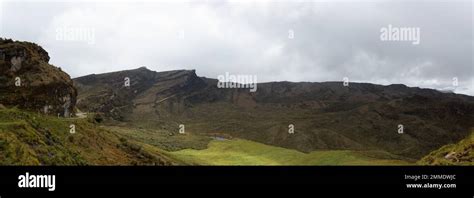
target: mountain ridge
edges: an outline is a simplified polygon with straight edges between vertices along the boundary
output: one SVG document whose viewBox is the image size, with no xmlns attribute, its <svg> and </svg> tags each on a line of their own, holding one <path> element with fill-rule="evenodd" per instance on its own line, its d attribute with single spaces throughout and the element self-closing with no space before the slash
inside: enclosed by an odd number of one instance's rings
<svg viewBox="0 0 474 198">
<path fill-rule="evenodd" d="M 433 150 L 448 143 L 453 143 L 467 136 L 474 122 L 474 97 L 465 95 L 445 93 L 435 90 L 409 87 L 398 84 L 384 86 L 367 83 L 352 83 L 346 88 L 342 82 L 275 82 L 259 83 L 257 92 L 253 93 L 246 89 L 217 89 L 217 79 L 198 77 L 194 70 L 183 70 L 159 72 L 148 70 L 130 78 L 133 82 L 129 90 L 137 90 L 136 95 L 99 102 L 94 97 L 100 93 L 107 97 L 115 90 L 125 91 L 120 85 L 108 85 L 122 81 L 112 73 L 95 75 L 102 80 L 86 82 L 99 88 L 95 91 L 80 89 L 86 78 L 80 77 L 73 79 L 78 86 L 79 96 L 78 107 L 82 110 L 105 113 L 114 119 L 141 126 L 164 129 L 177 133 L 179 124 L 184 124 L 192 133 L 207 134 L 220 133 L 272 145 L 295 149 L 305 152 L 321 149 L 355 149 L 380 148 L 389 152 L 418 159 Z M 106 105 L 117 103 L 125 104 L 119 108 L 105 109 L 97 108 L 97 104 Z M 296 135 L 292 135 L 287 132 L 290 124 L 296 125 Z M 155 78 L 146 84 L 143 77 L 153 73 Z M 405 133 L 401 135 L 397 133 L 399 124 L 405 125 Z M 129 70 L 120 74 L 133 76 L 139 70 Z M 126 104 L 119 102 L 121 99 L 133 101 Z"/>
</svg>

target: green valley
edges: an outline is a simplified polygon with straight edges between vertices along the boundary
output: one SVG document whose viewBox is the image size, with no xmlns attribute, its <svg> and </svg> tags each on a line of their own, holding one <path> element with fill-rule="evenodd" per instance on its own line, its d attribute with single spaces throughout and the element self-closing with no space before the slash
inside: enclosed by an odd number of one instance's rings
<svg viewBox="0 0 474 198">
<path fill-rule="evenodd" d="M 303 153 L 295 150 L 282 148 L 246 140 L 238 139 L 228 140 L 224 139 L 210 141 L 209 148 L 202 150 L 186 149 L 168 153 L 174 158 L 194 164 L 205 165 L 407 165 L 411 162 L 403 161 L 398 157 L 382 151 L 359 151 L 337 150 L 329 150 L 313 151 L 309 153 Z"/>
</svg>

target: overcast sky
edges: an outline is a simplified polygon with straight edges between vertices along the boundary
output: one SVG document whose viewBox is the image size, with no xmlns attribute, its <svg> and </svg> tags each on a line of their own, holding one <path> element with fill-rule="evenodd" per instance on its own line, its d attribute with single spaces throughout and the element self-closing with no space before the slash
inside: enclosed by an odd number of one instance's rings
<svg viewBox="0 0 474 198">
<path fill-rule="evenodd" d="M 192 1 L 178 3 L 171 1 L 134 3 L 125 1 L 120 3 L 87 1 L 78 3 L 62 1 L 3 1 L 1 5 L 0 26 L 1 37 L 38 43 L 49 52 L 52 64 L 60 67 L 74 77 L 90 74 L 137 68 L 143 66 L 158 71 L 181 69 L 196 69 L 197 75 L 215 78 L 224 73 L 257 75 L 259 82 L 276 81 L 340 81 L 347 76 L 350 81 L 375 83 L 384 85 L 401 83 L 412 86 L 441 89 L 455 89 L 456 93 L 474 95 L 473 36 L 473 1 L 340 1 L 336 2 L 286 1 Z M 414 45 L 412 41 L 381 41 L 381 29 L 390 26 L 397 28 L 409 27 L 419 29 L 419 45 Z M 459 86 L 452 86 L 456 77 Z"/>
</svg>

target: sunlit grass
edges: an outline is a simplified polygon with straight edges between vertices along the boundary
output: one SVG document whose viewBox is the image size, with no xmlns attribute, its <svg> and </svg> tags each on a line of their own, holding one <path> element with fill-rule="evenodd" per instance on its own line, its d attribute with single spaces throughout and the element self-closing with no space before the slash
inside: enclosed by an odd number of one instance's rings
<svg viewBox="0 0 474 198">
<path fill-rule="evenodd" d="M 214 140 L 210 142 L 207 149 L 201 150 L 187 149 L 168 153 L 173 157 L 189 163 L 203 165 L 405 165 L 410 163 L 408 162 L 395 159 L 391 159 L 392 155 L 379 151 L 369 151 L 372 152 L 379 152 L 377 156 L 386 156 L 386 159 L 381 159 L 369 157 L 362 151 L 331 150 L 319 151 L 314 151 L 310 153 L 304 153 L 294 150 L 272 146 L 250 141 L 237 139 L 231 140 Z"/>
</svg>

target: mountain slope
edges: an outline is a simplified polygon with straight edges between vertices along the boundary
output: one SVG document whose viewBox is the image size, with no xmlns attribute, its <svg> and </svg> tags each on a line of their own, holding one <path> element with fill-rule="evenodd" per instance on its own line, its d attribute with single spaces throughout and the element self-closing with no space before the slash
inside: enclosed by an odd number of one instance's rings
<svg viewBox="0 0 474 198">
<path fill-rule="evenodd" d="M 180 124 L 184 124 L 187 133 L 207 135 L 223 135 L 256 141 L 262 143 L 309 152 L 320 149 L 373 150 L 382 150 L 394 154 L 417 159 L 446 144 L 457 142 L 469 135 L 469 128 L 474 125 L 474 98 L 469 96 L 445 93 L 428 89 L 412 88 L 402 85 L 393 85 L 385 86 L 363 83 L 351 83 L 347 88 L 340 82 L 309 83 L 275 82 L 258 84 L 257 92 L 251 92 L 247 89 L 217 89 L 217 80 L 197 76 L 194 71 L 183 71 L 155 72 L 144 68 L 140 69 L 86 76 L 74 79 L 79 95 L 78 106 L 82 111 L 101 112 L 108 117 L 137 127 L 154 128 L 174 134 L 178 132 Z M 129 88 L 122 85 L 124 77 L 129 77 L 132 83 Z M 295 134 L 289 134 L 287 130 L 290 124 L 295 125 Z M 404 134 L 398 134 L 398 125 L 404 125 Z"/>
</svg>

